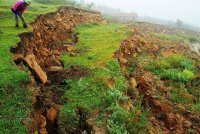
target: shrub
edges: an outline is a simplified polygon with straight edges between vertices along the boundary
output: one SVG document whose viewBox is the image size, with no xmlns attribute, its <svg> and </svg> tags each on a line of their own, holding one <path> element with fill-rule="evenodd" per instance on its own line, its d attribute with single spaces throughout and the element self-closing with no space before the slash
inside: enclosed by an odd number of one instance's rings
<svg viewBox="0 0 200 134">
<path fill-rule="evenodd" d="M 200 113 L 200 100 L 198 100 L 192 107 L 192 109 Z"/>
<path fill-rule="evenodd" d="M 163 57 L 159 59 L 153 60 L 150 64 L 146 66 L 146 69 L 153 72 L 154 73 L 158 75 L 163 79 L 168 79 L 181 82 L 186 82 L 194 78 L 196 70 L 194 61 L 191 60 L 181 55 L 174 55 L 167 57 Z"/>
<path fill-rule="evenodd" d="M 142 130 L 146 130 L 145 128 L 147 124 L 148 120 L 147 113 L 141 108 L 141 103 L 137 104 L 136 108 L 134 108 L 129 111 L 122 106 L 128 101 L 128 96 L 124 95 L 124 91 L 126 91 L 127 87 L 126 81 L 122 74 L 120 70 L 120 66 L 116 60 L 111 60 L 113 61 L 106 62 L 104 67 L 95 68 L 93 74 L 89 77 L 85 77 L 77 81 L 67 81 L 68 85 L 69 85 L 70 89 L 65 92 L 64 98 L 68 101 L 61 110 L 59 117 L 59 122 L 61 130 L 64 134 L 72 130 L 76 129 L 76 127 L 80 125 L 80 117 L 77 111 L 80 108 L 84 110 L 87 115 L 87 119 L 92 118 L 96 120 L 96 124 L 100 125 L 100 127 L 107 129 L 108 133 L 119 134 L 136 133 Z M 109 87 L 105 79 L 109 77 L 113 78 L 112 79 L 115 84 L 115 87 Z M 137 120 L 137 123 L 133 122 L 134 116 Z M 96 111 L 100 111 L 97 114 Z"/>
<path fill-rule="evenodd" d="M 170 97 L 171 101 L 175 103 L 184 105 L 186 106 L 188 104 L 193 102 L 193 99 L 192 101 L 189 97 L 188 99 L 189 94 L 187 90 L 183 84 L 179 85 L 177 88 L 177 85 L 173 87 L 172 91 L 171 89 L 171 93 Z"/>
<path fill-rule="evenodd" d="M 66 132 L 72 130 L 72 131 L 80 124 L 78 124 L 80 119 L 79 115 L 77 111 L 78 108 L 84 109 L 88 115 L 89 116 L 92 112 L 93 114 L 93 110 L 98 109 L 101 111 L 105 111 L 105 109 L 109 108 L 113 105 L 119 104 L 125 101 L 126 101 L 127 97 L 122 93 L 123 88 L 126 88 L 126 84 L 125 80 L 120 72 L 120 68 L 118 64 L 117 66 L 117 61 L 111 61 L 106 64 L 106 68 L 102 68 L 94 69 L 94 74 L 89 77 L 81 78 L 80 80 L 76 81 L 68 80 L 67 83 L 71 90 L 67 90 L 64 96 L 65 100 L 67 100 L 67 102 L 61 110 L 59 121 L 61 128 L 61 132 Z M 110 76 L 114 79 L 115 87 L 111 88 L 106 84 L 105 79 L 106 78 L 110 77 Z M 117 111 L 115 112 L 119 112 L 121 111 Z"/>
<path fill-rule="evenodd" d="M 192 44 L 193 43 L 198 42 L 200 40 L 195 37 L 191 36 L 190 35 L 189 40 Z"/>
<path fill-rule="evenodd" d="M 112 134 L 128 134 L 128 131 L 126 129 L 124 124 L 120 124 L 120 125 L 116 123 L 115 124 L 113 120 L 108 120 L 108 123 L 107 128 L 109 133 Z"/>
<path fill-rule="evenodd" d="M 141 105 L 141 102 L 132 101 L 134 102 L 135 108 L 134 108 L 129 111 L 125 110 L 124 108 L 119 106 L 120 105 L 114 105 L 110 107 L 111 111 L 111 115 L 109 116 L 107 128 L 109 133 L 116 134 L 121 134 L 136 133 L 140 133 L 144 134 L 147 133 L 148 123 L 148 115 L 147 111 L 145 111 Z M 134 120 L 136 121 L 133 121 Z"/>
<path fill-rule="evenodd" d="M 190 80 L 190 79 L 194 78 L 194 73 L 191 71 L 186 69 L 184 70 L 183 71 L 183 75 L 185 79 L 186 77 L 186 80 Z"/>
</svg>

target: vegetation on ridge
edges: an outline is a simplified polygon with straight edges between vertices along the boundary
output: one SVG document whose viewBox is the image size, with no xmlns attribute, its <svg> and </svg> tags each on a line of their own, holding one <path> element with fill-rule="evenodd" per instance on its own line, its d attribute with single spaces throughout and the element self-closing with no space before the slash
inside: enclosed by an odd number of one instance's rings
<svg viewBox="0 0 200 134">
<path fill-rule="evenodd" d="M 130 101 L 126 95 L 127 89 L 127 84 L 125 79 L 121 71 L 118 61 L 114 57 L 114 52 L 118 50 L 120 46 L 121 41 L 126 38 L 130 31 L 122 25 L 111 24 L 105 25 L 88 24 L 86 25 L 81 25 L 75 28 L 75 32 L 79 32 L 79 38 L 80 42 L 77 44 L 76 49 L 78 53 L 72 56 L 68 55 L 64 55 L 62 59 L 64 62 L 66 67 L 79 65 L 92 69 L 90 76 L 83 78 L 77 81 L 71 80 L 67 80 L 70 89 L 66 91 L 64 96 L 68 101 L 61 110 L 60 117 L 59 116 L 62 131 L 63 133 L 67 132 L 64 130 L 73 130 L 80 125 L 80 118 L 77 110 L 83 110 L 85 114 L 89 115 L 86 120 L 92 119 L 92 123 L 101 128 L 103 128 L 110 133 L 117 134 L 135 133 L 140 132 L 145 133 L 148 127 L 148 113 L 142 107 L 140 102 L 134 102 L 135 107 L 130 109 L 130 111 L 123 106 Z M 137 123 L 133 123 L 132 119 L 133 120 L 137 120 Z"/>
</svg>

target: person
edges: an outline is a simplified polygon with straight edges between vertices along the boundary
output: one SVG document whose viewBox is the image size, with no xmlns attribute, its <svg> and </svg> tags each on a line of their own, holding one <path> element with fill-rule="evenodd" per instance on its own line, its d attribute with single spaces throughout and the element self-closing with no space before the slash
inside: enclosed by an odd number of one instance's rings
<svg viewBox="0 0 200 134">
<path fill-rule="evenodd" d="M 12 12 L 14 13 L 15 17 L 16 24 L 15 25 L 16 28 L 19 28 L 19 23 L 18 16 L 19 16 L 23 24 L 23 27 L 26 28 L 27 28 L 27 25 L 23 15 L 24 12 L 30 4 L 30 1 L 26 1 L 28 2 L 21 0 L 20 0 L 16 2 L 11 9 Z"/>
</svg>

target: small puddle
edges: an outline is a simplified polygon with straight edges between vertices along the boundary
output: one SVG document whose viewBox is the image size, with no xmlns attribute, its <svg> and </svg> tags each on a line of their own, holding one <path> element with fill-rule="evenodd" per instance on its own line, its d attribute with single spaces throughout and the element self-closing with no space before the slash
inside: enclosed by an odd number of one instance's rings
<svg viewBox="0 0 200 134">
<path fill-rule="evenodd" d="M 192 50 L 199 54 L 200 54 L 200 43 L 198 42 L 193 42 L 195 43 L 190 43 L 189 45 Z"/>
</svg>

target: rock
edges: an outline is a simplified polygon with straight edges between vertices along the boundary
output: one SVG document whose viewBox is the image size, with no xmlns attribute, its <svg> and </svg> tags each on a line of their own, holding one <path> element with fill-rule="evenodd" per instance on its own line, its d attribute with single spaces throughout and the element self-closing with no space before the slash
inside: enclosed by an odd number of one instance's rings
<svg viewBox="0 0 200 134">
<path fill-rule="evenodd" d="M 143 51 L 138 47 L 137 46 L 136 50 L 139 54 L 140 53 Z"/>
<path fill-rule="evenodd" d="M 148 134 L 154 134 L 156 133 L 152 131 L 154 130 L 150 130 L 149 129 Z"/>
<path fill-rule="evenodd" d="M 109 77 L 105 79 L 106 83 L 108 87 L 113 88 L 115 87 L 115 85 L 114 81 L 112 77 Z"/>
<path fill-rule="evenodd" d="M 131 53 L 129 49 L 128 51 L 127 48 L 124 52 L 126 53 L 124 54 L 130 54 Z"/>
<path fill-rule="evenodd" d="M 38 64 L 36 61 L 35 57 L 36 56 L 31 54 L 27 56 L 26 56 L 24 60 L 25 60 L 25 61 L 28 65 L 36 74 L 39 78 L 42 83 L 45 84 L 47 81 L 47 75 L 46 74 Z"/>
<path fill-rule="evenodd" d="M 17 54 L 14 56 L 14 60 L 13 58 L 14 61 L 23 60 L 24 57 L 23 54 Z"/>
<path fill-rule="evenodd" d="M 131 99 L 130 99 L 126 101 L 123 105 L 124 108 L 129 111 L 132 109 L 134 109 L 133 103 Z"/>
<path fill-rule="evenodd" d="M 200 123 L 200 118 L 197 116 L 195 115 L 191 117 L 191 121 L 194 123 Z"/>
<path fill-rule="evenodd" d="M 162 120 L 165 121 L 166 125 L 169 129 L 173 130 L 176 125 L 178 124 L 174 115 L 175 114 L 169 113 L 170 114 L 166 113 L 163 115 L 165 115 Z"/>
<path fill-rule="evenodd" d="M 56 50 L 55 49 L 52 53 L 55 55 L 61 56 L 60 55 L 60 51 Z"/>
<path fill-rule="evenodd" d="M 70 30 L 71 29 L 70 25 L 66 24 L 68 23 L 63 23 L 63 27 L 64 26 L 66 30 Z"/>
<path fill-rule="evenodd" d="M 106 134 L 106 131 L 102 128 L 96 127 L 98 126 L 93 126 L 93 130 L 94 134 Z"/>
<path fill-rule="evenodd" d="M 48 52 L 46 51 L 40 51 L 40 53 L 42 56 L 46 56 L 47 57 L 48 56 Z"/>
<path fill-rule="evenodd" d="M 71 45 L 67 47 L 67 52 L 71 52 L 75 50 L 75 49 L 74 45 Z"/>
<path fill-rule="evenodd" d="M 150 98 L 155 99 L 159 99 L 159 96 L 154 95 Z"/>
<path fill-rule="evenodd" d="M 45 128 L 46 126 L 46 119 L 42 114 L 40 117 L 40 128 Z"/>
<path fill-rule="evenodd" d="M 137 86 L 137 83 L 135 79 L 136 78 L 131 78 L 132 89 L 133 88 L 134 90 Z"/>
<path fill-rule="evenodd" d="M 60 60 L 54 59 L 56 60 L 51 61 L 57 65 L 55 66 L 62 66 L 62 64 Z"/>
<path fill-rule="evenodd" d="M 72 52 L 70 54 L 71 57 L 75 57 L 76 55 L 76 53 Z"/>
<path fill-rule="evenodd" d="M 48 134 L 48 131 L 47 133 L 46 128 L 43 128 L 39 130 L 39 134 Z"/>
<path fill-rule="evenodd" d="M 128 60 L 122 57 L 119 57 L 119 60 L 121 64 L 125 64 L 129 61 Z"/>
<path fill-rule="evenodd" d="M 55 72 L 63 70 L 63 67 L 61 66 L 53 66 L 49 67 L 48 71 L 53 72 Z"/>
<path fill-rule="evenodd" d="M 158 91 L 162 92 L 166 92 L 167 88 L 163 85 L 158 85 L 157 87 Z"/>
<path fill-rule="evenodd" d="M 144 75 L 140 77 L 139 82 L 140 87 L 139 92 L 145 94 L 146 94 L 148 90 L 152 95 L 153 93 L 153 89 L 154 85 L 153 76 L 148 72 L 147 72 L 143 74 Z"/>
<path fill-rule="evenodd" d="M 186 107 L 183 107 L 183 106 L 179 104 L 178 106 L 177 104 L 177 107 L 180 111 L 182 113 L 186 113 L 188 111 L 184 108 Z"/>
<path fill-rule="evenodd" d="M 184 127 L 189 128 L 191 128 L 192 124 L 190 121 L 185 121 L 184 123 Z"/>
<path fill-rule="evenodd" d="M 63 45 L 63 47 L 67 52 L 71 52 L 75 50 L 75 46 L 73 45 Z"/>
<path fill-rule="evenodd" d="M 106 130 L 104 128 L 100 128 L 100 127 L 96 125 L 96 122 L 95 124 L 93 119 L 88 120 L 86 121 L 89 125 L 90 126 L 92 127 L 92 133 L 97 134 L 106 134 Z"/>
<path fill-rule="evenodd" d="M 37 31 L 36 36 L 40 37 L 42 35 L 38 32 Z"/>
<path fill-rule="evenodd" d="M 132 56 L 134 58 L 138 57 L 137 56 L 137 53 L 133 53 Z"/>
<path fill-rule="evenodd" d="M 38 51 L 42 56 L 48 56 L 49 54 L 49 53 L 48 49 L 41 47 L 40 48 L 39 46 Z"/>
<path fill-rule="evenodd" d="M 47 111 L 47 119 L 49 120 L 51 124 L 55 124 L 56 119 L 57 117 L 58 111 L 54 108 L 53 107 L 51 108 Z"/>
<path fill-rule="evenodd" d="M 154 45 L 152 46 L 154 51 L 158 51 L 158 49 L 159 49 L 157 45 Z"/>
</svg>

